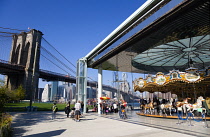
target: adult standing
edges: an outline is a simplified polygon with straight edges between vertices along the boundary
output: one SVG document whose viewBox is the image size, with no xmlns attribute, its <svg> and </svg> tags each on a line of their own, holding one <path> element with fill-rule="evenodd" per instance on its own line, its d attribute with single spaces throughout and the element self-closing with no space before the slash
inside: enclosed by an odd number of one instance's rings
<svg viewBox="0 0 210 137">
<path fill-rule="evenodd" d="M 81 103 L 81 109 L 80 107 L 81 116 L 83 114 L 84 104 L 82 100 Z"/>
<path fill-rule="evenodd" d="M 65 114 L 67 114 L 67 119 L 69 117 L 70 109 L 70 103 L 68 103 L 65 108 Z"/>
<path fill-rule="evenodd" d="M 116 102 L 113 103 L 114 113 L 117 113 L 118 111 L 118 107 Z"/>
<path fill-rule="evenodd" d="M 106 101 L 103 101 L 102 106 L 102 114 L 105 114 L 106 106 Z"/>
<path fill-rule="evenodd" d="M 80 121 L 80 117 L 81 113 L 80 114 L 81 104 L 79 100 L 75 105 L 75 118 L 76 122 L 79 122 Z"/>
<path fill-rule="evenodd" d="M 127 103 L 124 99 L 123 101 L 123 105 L 126 109 L 127 105 Z"/>
</svg>

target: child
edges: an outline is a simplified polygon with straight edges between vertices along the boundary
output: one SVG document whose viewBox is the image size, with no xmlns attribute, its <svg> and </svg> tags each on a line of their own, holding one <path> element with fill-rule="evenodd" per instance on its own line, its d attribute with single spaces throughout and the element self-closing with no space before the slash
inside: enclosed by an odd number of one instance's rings
<svg viewBox="0 0 210 137">
<path fill-rule="evenodd" d="M 56 107 L 56 103 L 53 103 L 52 112 L 52 120 L 56 118 L 56 113 L 58 110 L 57 105 Z"/>
</svg>

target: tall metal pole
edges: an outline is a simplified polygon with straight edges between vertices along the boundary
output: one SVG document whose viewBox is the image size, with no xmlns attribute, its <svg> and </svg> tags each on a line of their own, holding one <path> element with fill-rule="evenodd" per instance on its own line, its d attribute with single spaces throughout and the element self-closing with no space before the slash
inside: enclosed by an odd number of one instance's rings
<svg viewBox="0 0 210 137">
<path fill-rule="evenodd" d="M 119 83 L 118 70 L 118 54 L 116 57 L 116 70 L 117 70 L 116 74 L 117 88 L 117 96 L 118 104 L 119 104 L 120 97 L 119 88 Z M 120 105 L 118 105 L 118 109 L 119 111 L 120 109 Z"/>
<path fill-rule="evenodd" d="M 101 101 L 100 98 L 102 95 L 102 89 L 103 91 L 102 86 L 102 68 L 103 67 L 99 66 L 98 73 L 98 114 L 101 114 L 101 110 L 100 105 Z"/>
<path fill-rule="evenodd" d="M 116 80 L 117 84 L 116 82 L 117 86 L 117 96 L 118 104 L 120 99 L 119 87 L 119 83 L 118 74 L 118 70 L 116 73 Z"/>
<path fill-rule="evenodd" d="M 86 113 L 87 107 L 87 62 L 86 57 L 83 61 L 84 65 L 84 99 L 83 97 L 84 101 L 83 103 L 84 103 L 83 113 Z"/>
<path fill-rule="evenodd" d="M 128 56 L 130 56 L 131 64 L 130 63 L 131 69 L 131 81 L 132 83 L 131 84 L 132 88 L 131 86 L 132 97 L 133 107 L 134 105 L 134 92 L 133 87 L 134 89 L 133 84 L 133 79 L 132 66 L 132 61 L 133 55 L 129 55 L 128 53 Z"/>
</svg>

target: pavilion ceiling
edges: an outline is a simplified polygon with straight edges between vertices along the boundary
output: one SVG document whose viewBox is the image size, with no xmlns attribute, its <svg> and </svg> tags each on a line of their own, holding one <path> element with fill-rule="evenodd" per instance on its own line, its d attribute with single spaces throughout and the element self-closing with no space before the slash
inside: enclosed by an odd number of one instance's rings
<svg viewBox="0 0 210 137">
<path fill-rule="evenodd" d="M 210 11 L 209 7 L 210 3 L 209 0 L 186 0 L 182 3 L 181 3 L 158 19 L 134 35 L 122 43 L 102 57 L 94 62 L 89 67 L 95 68 L 102 63 L 102 68 L 105 70 L 119 71 L 126 72 L 143 73 L 154 74 L 158 72 L 166 73 L 174 69 L 182 71 L 189 67 L 190 58 L 193 62 L 194 66 L 199 69 L 204 69 L 210 65 Z"/>
</svg>

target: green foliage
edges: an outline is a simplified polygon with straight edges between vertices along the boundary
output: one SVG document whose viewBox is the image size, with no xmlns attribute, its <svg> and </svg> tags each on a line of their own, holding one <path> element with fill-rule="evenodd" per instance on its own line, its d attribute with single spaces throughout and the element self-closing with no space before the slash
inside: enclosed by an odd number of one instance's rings
<svg viewBox="0 0 210 137">
<path fill-rule="evenodd" d="M 88 110 L 89 109 L 93 109 L 95 107 L 92 105 L 87 105 Z"/>
<path fill-rule="evenodd" d="M 24 99 L 25 95 L 25 89 L 23 89 L 22 85 L 17 88 L 18 89 L 12 90 L 7 90 L 7 92 L 6 93 L 10 100 L 8 101 L 18 101 L 18 102 L 22 99 Z"/>
<path fill-rule="evenodd" d="M 19 86 L 16 90 L 12 91 L 5 87 L 4 85 L 4 81 L 0 79 L 0 130 L 1 128 L 0 132 L 0 136 L 3 137 L 11 137 L 12 135 L 11 123 L 12 121 L 12 116 L 6 113 L 2 113 L 4 112 L 4 108 L 7 102 L 11 100 L 18 100 L 23 99 L 25 95 L 25 91 L 22 86 Z"/>
<path fill-rule="evenodd" d="M 38 109 L 36 110 L 41 111 L 52 111 L 52 109 L 53 103 L 32 103 L 32 106 L 36 106 Z M 14 107 L 18 108 L 18 107 L 22 108 L 20 107 L 25 107 L 29 106 L 29 102 L 22 102 L 20 103 L 7 103 L 5 107 L 9 110 L 10 107 Z M 56 106 L 58 107 L 59 111 L 64 111 L 66 104 L 61 104 L 57 103 Z M 72 103 L 71 107 L 75 106 L 73 104 Z"/>
<path fill-rule="evenodd" d="M 11 129 L 12 116 L 7 113 L 1 113 L 0 116 L 0 130 L 1 128 L 0 133 L 1 131 L 0 136 L 1 137 L 12 137 L 12 127 Z"/>
<path fill-rule="evenodd" d="M 17 108 L 12 110 L 13 111 L 25 111 L 21 109 L 24 107 L 25 107 L 29 106 L 29 102 L 21 102 L 19 103 L 7 103 L 5 107 L 8 111 L 11 109 L 8 109 L 12 107 Z M 53 103 L 32 103 L 32 106 L 36 106 L 38 108 L 37 111 L 52 111 L 52 109 Z M 59 111 L 64 111 L 66 106 L 66 104 L 64 103 L 57 103 L 56 106 L 57 106 Z M 93 105 L 87 105 L 88 110 L 89 109 L 93 109 L 94 108 Z M 74 107 L 74 104 L 72 104 L 71 103 L 70 108 Z"/>
<path fill-rule="evenodd" d="M 9 96 L 7 94 L 8 89 L 4 87 L 0 87 L 0 113 L 2 113 L 4 109 L 5 104 L 6 104 L 9 99 Z"/>
<path fill-rule="evenodd" d="M 0 127 L 2 127 L 6 125 L 11 124 L 12 120 L 12 116 L 7 113 L 1 113 L 0 116 L 1 120 L 0 118 Z"/>
<path fill-rule="evenodd" d="M 21 101 L 19 100 L 24 99 L 25 95 L 25 91 L 22 86 L 20 86 L 15 90 L 10 90 L 7 88 L 3 86 L 0 86 L 0 112 L 1 114 L 4 110 L 4 107 L 7 102 L 10 101 Z"/>
<path fill-rule="evenodd" d="M 25 98 L 25 90 L 22 86 L 21 84 L 14 92 L 16 93 L 14 93 L 16 97 L 16 100 L 19 100 L 17 101 L 22 100 Z"/>
</svg>

